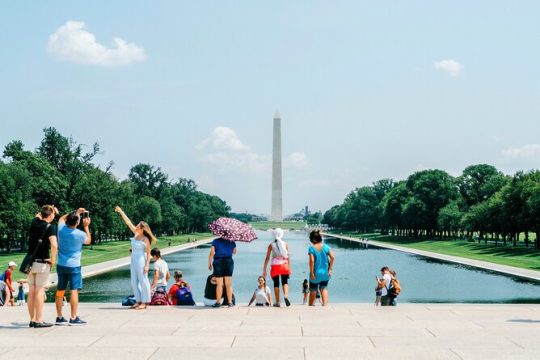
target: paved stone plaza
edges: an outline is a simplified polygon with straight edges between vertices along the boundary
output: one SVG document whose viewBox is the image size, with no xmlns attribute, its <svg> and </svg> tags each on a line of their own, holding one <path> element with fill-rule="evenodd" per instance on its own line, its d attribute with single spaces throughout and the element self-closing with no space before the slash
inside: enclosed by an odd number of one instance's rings
<svg viewBox="0 0 540 360">
<path fill-rule="evenodd" d="M 327 308 L 293 305 L 289 308 L 258 308 L 241 305 L 231 308 L 214 309 L 199 307 L 153 307 L 145 311 L 128 310 L 116 304 L 81 304 L 80 316 L 89 323 L 83 327 L 55 327 L 47 329 L 28 329 L 26 307 L 0 307 L 0 359 L 16 358 L 51 359 L 66 357 L 81 359 L 257 359 L 479 359 L 540 359 L 540 305 L 519 305 L 403 304 L 390 308 L 376 308 L 370 304 L 333 304 Z M 46 304 L 45 319 L 52 322 L 55 315 L 53 304 Z"/>
</svg>

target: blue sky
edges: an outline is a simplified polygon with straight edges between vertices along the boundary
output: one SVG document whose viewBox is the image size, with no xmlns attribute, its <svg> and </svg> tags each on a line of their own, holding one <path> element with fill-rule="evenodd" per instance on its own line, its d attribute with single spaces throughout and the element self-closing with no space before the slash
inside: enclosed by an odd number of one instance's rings
<svg viewBox="0 0 540 360">
<path fill-rule="evenodd" d="M 115 162 L 114 174 L 123 179 L 132 165 L 143 161 L 159 166 L 173 178 L 184 177 L 196 179 L 201 189 L 224 198 L 237 211 L 270 213 L 271 187 L 270 168 L 272 115 L 277 108 L 282 115 L 284 167 L 284 212 L 291 213 L 306 205 L 323 211 L 340 202 L 350 190 L 382 178 L 401 179 L 419 169 L 441 168 L 456 176 L 469 164 L 490 163 L 507 173 L 540 167 L 540 3 L 535 1 L 267 1 L 178 1 L 164 2 L 102 1 L 82 2 L 28 2 L 5 2 L 0 13 L 0 122 L 0 147 L 17 138 L 33 150 L 39 143 L 44 127 L 53 126 L 84 145 L 98 141 L 104 151 L 99 163 Z M 113 38 L 123 39 L 123 45 L 113 45 Z"/>
</svg>

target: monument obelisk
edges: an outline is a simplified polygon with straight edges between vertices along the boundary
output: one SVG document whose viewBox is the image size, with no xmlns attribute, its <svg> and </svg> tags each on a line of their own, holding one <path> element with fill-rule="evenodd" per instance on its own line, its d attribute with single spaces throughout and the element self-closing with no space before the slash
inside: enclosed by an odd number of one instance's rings
<svg viewBox="0 0 540 360">
<path fill-rule="evenodd" d="M 283 221 L 282 204 L 282 166 L 281 143 L 281 117 L 278 111 L 276 111 L 273 118 L 273 142 L 272 175 L 272 200 L 271 221 Z"/>
</svg>

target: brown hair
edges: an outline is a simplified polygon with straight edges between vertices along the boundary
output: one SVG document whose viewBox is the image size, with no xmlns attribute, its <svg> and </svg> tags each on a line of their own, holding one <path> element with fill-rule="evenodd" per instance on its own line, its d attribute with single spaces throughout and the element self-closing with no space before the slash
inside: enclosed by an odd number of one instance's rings
<svg viewBox="0 0 540 360">
<path fill-rule="evenodd" d="M 40 212 L 41 216 L 43 220 L 47 218 L 52 214 L 55 213 L 54 206 L 52 205 L 43 205 Z"/>
<path fill-rule="evenodd" d="M 153 244 L 157 242 L 157 240 L 153 233 L 152 232 L 150 227 L 146 222 L 142 221 L 139 224 L 141 227 L 143 231 L 143 235 L 149 240 L 150 244 Z"/>
<path fill-rule="evenodd" d="M 177 271 L 174 272 L 174 276 L 175 280 L 179 280 L 183 278 L 183 274 L 182 271 L 177 270 Z"/>
<path fill-rule="evenodd" d="M 311 243 L 316 244 L 322 242 L 322 237 L 320 233 L 320 230 L 314 230 L 310 232 L 309 238 Z"/>
</svg>

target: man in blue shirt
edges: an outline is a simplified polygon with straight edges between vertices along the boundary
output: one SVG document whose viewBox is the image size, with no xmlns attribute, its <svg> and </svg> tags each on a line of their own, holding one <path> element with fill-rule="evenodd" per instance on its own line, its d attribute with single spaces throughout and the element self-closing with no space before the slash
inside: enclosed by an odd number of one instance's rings
<svg viewBox="0 0 540 360">
<path fill-rule="evenodd" d="M 57 312 L 56 325 L 83 325 L 87 323 L 83 321 L 77 316 L 78 300 L 78 293 L 82 288 L 81 260 L 82 246 L 91 243 L 91 236 L 89 231 L 90 219 L 87 212 L 83 207 L 79 209 L 63 216 L 59 219 L 58 226 L 58 257 L 57 268 L 58 282 L 56 296 L 56 308 Z M 68 282 L 70 286 L 70 296 L 71 316 L 69 322 L 62 316 L 63 301 Z M 84 231 L 77 229 L 82 219 Z"/>
</svg>

